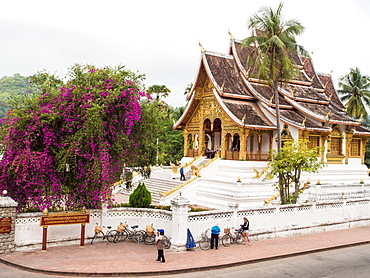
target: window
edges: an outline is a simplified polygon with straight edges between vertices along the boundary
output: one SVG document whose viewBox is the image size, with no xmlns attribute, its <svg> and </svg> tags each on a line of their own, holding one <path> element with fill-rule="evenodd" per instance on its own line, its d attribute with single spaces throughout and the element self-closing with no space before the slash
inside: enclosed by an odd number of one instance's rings
<svg viewBox="0 0 370 278">
<path fill-rule="evenodd" d="M 332 138 L 331 141 L 331 155 L 338 155 L 336 156 L 342 155 L 342 139 L 340 138 Z"/>
<path fill-rule="evenodd" d="M 320 145 L 320 137 L 318 136 L 309 136 L 308 148 L 311 149 L 316 148 L 314 147 L 319 147 Z"/>
<path fill-rule="evenodd" d="M 352 139 L 350 143 L 350 156 L 353 157 L 359 157 L 361 156 L 360 151 L 361 143 L 360 139 Z"/>
</svg>

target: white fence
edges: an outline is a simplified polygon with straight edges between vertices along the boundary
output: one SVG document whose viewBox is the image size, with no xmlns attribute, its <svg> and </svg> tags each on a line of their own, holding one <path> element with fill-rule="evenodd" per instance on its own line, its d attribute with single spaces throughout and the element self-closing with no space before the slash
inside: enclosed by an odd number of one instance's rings
<svg viewBox="0 0 370 278">
<path fill-rule="evenodd" d="M 361 226 L 370 225 L 370 198 L 348 200 L 292 205 L 263 207 L 244 210 L 238 210 L 237 204 L 230 204 L 230 209 L 222 211 L 187 212 L 187 205 L 177 206 L 176 202 L 172 202 L 172 211 L 156 210 L 152 209 L 118 208 L 95 210 L 90 210 L 90 223 L 86 225 L 86 238 L 92 238 L 95 225 L 110 226 L 114 229 L 122 222 L 126 222 L 130 225 L 138 224 L 140 229 L 145 229 L 146 225 L 152 224 L 157 229 L 161 228 L 165 230 L 166 235 L 171 238 L 174 248 L 183 249 L 186 242 L 186 228 L 190 229 L 196 241 L 200 239 L 201 233 L 214 225 L 218 224 L 222 230 L 227 227 L 238 227 L 243 222 L 242 218 L 245 216 L 250 220 L 251 236 L 254 241 L 267 238 L 326 231 Z M 42 234 L 42 228 L 40 224 L 41 213 L 25 213 L 17 215 L 15 227 L 15 241 L 17 250 L 27 248 L 41 248 Z M 78 242 L 80 235 L 80 225 L 63 225 L 48 227 L 48 246 Z"/>
</svg>

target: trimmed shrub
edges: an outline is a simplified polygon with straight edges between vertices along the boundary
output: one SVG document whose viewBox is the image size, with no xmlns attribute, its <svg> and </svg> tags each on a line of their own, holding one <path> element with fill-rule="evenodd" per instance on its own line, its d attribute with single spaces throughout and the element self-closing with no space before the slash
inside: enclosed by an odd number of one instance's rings
<svg viewBox="0 0 370 278">
<path fill-rule="evenodd" d="M 140 182 L 136 189 L 133 192 L 130 196 L 129 199 L 129 203 L 131 207 L 142 208 L 149 208 L 152 201 L 151 194 L 147 189 L 144 183 Z"/>
</svg>

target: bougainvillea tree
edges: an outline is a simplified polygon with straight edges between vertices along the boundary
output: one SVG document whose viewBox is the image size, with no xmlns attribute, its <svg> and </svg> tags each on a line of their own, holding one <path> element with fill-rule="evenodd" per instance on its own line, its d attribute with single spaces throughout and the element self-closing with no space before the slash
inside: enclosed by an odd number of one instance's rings
<svg viewBox="0 0 370 278">
<path fill-rule="evenodd" d="M 144 76 L 126 70 L 122 67 L 115 68 L 107 67 L 100 69 L 90 66 L 75 65 L 69 70 L 68 81 L 64 82 L 44 73 L 35 75 L 32 80 L 37 88 L 41 89 L 41 95 L 20 107 L 12 109 L 2 121 L 1 126 L 3 157 L 0 163 L 0 190 L 6 189 L 9 193 L 20 205 L 19 209 L 30 207 L 39 209 L 65 207 L 69 209 L 85 207 L 94 208 L 100 207 L 102 203 L 111 200 L 111 186 L 121 174 L 123 165 L 129 163 L 141 166 L 148 165 L 151 161 L 142 154 L 141 147 L 152 137 L 157 136 L 153 132 L 143 139 L 139 134 L 133 134 L 137 124 L 144 125 L 140 98 L 151 97 L 139 89 Z"/>
</svg>

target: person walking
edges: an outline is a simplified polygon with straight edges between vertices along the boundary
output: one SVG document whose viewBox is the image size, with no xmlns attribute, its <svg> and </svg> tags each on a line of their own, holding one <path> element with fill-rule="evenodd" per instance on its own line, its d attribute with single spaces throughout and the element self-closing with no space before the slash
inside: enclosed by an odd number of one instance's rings
<svg viewBox="0 0 370 278">
<path fill-rule="evenodd" d="M 186 179 L 185 180 L 184 169 L 182 165 L 180 168 L 180 181 L 183 180 L 185 181 Z"/>
<path fill-rule="evenodd" d="M 217 251 L 218 249 L 219 237 L 220 231 L 220 227 L 219 229 L 218 225 L 216 225 L 211 228 L 211 240 L 210 247 L 212 250 L 214 246 Z"/>
<path fill-rule="evenodd" d="M 246 241 L 248 241 L 248 245 L 250 246 L 251 245 L 251 241 L 249 237 L 249 222 L 247 218 L 245 217 L 243 218 L 244 222 L 245 223 L 241 224 L 241 228 L 240 230 L 242 231 L 244 238 L 244 240 L 242 244 L 246 244 Z"/>
<path fill-rule="evenodd" d="M 160 262 L 165 263 L 164 252 L 164 232 L 162 229 L 161 231 L 157 231 L 156 238 L 156 243 L 158 252 L 158 256 L 156 261 L 162 261 Z"/>
</svg>

